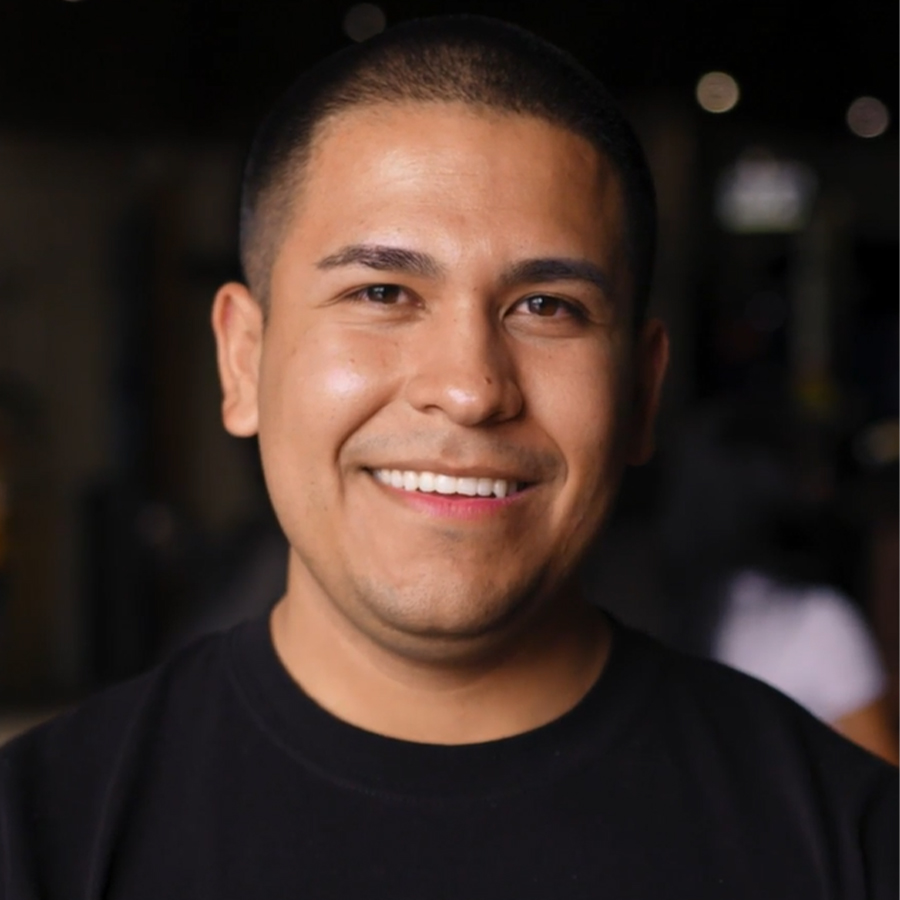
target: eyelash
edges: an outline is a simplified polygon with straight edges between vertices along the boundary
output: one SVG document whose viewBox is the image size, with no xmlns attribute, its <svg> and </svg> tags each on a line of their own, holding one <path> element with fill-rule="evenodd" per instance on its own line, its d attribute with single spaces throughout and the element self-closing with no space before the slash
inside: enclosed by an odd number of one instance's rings
<svg viewBox="0 0 900 900">
<path fill-rule="evenodd" d="M 385 306 L 396 305 L 392 302 L 376 301 L 367 296 L 371 292 L 385 289 L 395 291 L 399 294 L 407 294 L 408 292 L 399 285 L 386 283 L 380 284 L 368 285 L 353 292 L 349 295 L 351 300 L 364 301 L 368 301 L 376 305 L 383 305 Z"/>
<path fill-rule="evenodd" d="M 568 317 L 581 321 L 587 318 L 585 311 L 577 304 L 568 300 L 548 294 L 531 294 L 519 300 L 515 306 L 526 306 L 535 300 L 548 300 L 552 303 L 557 304 L 557 309 L 564 309 Z M 547 316 L 542 316 L 538 313 L 534 313 L 535 317 L 553 319 L 560 318 L 555 313 Z"/>
<path fill-rule="evenodd" d="M 567 313 L 567 317 L 580 321 L 587 320 L 587 314 L 581 306 L 571 301 L 549 294 L 535 293 L 521 298 L 514 304 L 513 309 L 528 305 L 532 301 L 540 299 L 548 300 L 556 304 Z M 399 296 L 390 302 L 374 300 L 369 296 L 370 292 L 388 289 L 399 295 L 409 295 L 408 291 L 400 285 L 388 283 L 370 285 L 360 288 L 348 295 L 349 300 L 387 307 L 398 305 Z M 538 313 L 534 313 L 535 318 L 557 319 L 561 317 L 554 314 L 542 316 Z"/>
</svg>

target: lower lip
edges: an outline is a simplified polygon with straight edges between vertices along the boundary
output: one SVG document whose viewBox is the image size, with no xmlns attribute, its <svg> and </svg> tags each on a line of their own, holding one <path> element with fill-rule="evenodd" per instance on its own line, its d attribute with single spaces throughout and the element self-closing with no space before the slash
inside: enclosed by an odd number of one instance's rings
<svg viewBox="0 0 900 900">
<path fill-rule="evenodd" d="M 489 497 L 470 497 L 413 491 L 408 491 L 390 486 L 372 479 L 376 485 L 418 511 L 437 517 L 465 520 L 475 520 L 504 511 L 524 498 L 529 489 L 521 490 L 505 498 Z"/>
</svg>

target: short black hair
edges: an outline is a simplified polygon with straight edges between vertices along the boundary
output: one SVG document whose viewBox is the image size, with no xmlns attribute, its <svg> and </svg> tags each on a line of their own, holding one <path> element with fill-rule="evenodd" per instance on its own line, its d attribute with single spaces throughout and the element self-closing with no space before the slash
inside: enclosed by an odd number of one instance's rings
<svg viewBox="0 0 900 900">
<path fill-rule="evenodd" d="M 362 44 L 351 45 L 306 71 L 288 90 L 261 125 L 252 144 L 245 168 L 241 201 L 240 250 L 243 273 L 254 295 L 266 305 L 271 268 L 316 136 L 326 121 L 352 108 L 394 102 L 462 102 L 477 108 L 534 116 L 583 136 L 615 165 L 625 196 L 626 236 L 636 321 L 644 317 L 650 286 L 656 239 L 656 203 L 652 179 L 642 149 L 631 127 L 603 85 L 569 54 L 519 27 L 483 16 L 439 16 L 405 22 Z"/>
</svg>

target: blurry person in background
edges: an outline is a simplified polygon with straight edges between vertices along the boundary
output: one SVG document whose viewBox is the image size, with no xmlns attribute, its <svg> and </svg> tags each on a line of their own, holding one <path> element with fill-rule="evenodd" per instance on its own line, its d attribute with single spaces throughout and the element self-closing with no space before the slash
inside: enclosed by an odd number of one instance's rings
<svg viewBox="0 0 900 900">
<path fill-rule="evenodd" d="M 270 614 L 193 644 L 156 669 L 9 744 L 0 755 L 0 869 L 5 896 L 57 898 L 517 898 L 888 898 L 897 894 L 896 771 L 827 728 L 788 698 L 741 673 L 668 650 L 592 607 L 579 587 L 578 564 L 609 512 L 623 469 L 650 458 L 654 416 L 667 359 L 667 331 L 645 311 L 656 233 L 653 189 L 641 148 L 601 84 L 564 53 L 516 27 L 464 16 L 408 23 L 326 60 L 296 83 L 259 130 L 245 172 L 240 245 L 246 281 L 221 287 L 213 311 L 226 428 L 237 436 L 258 436 L 268 491 L 290 547 L 286 592 Z"/>
<path fill-rule="evenodd" d="M 736 667 L 778 688 L 849 738 L 896 764 L 897 744 L 889 708 L 889 686 L 885 664 L 862 612 L 851 598 L 825 581 L 809 539 L 822 515 L 821 505 L 804 496 L 804 482 L 796 459 L 801 425 L 785 404 L 771 398 L 709 403 L 685 421 L 670 457 L 660 519 L 664 592 L 677 617 L 671 637 L 677 645 Z"/>
</svg>

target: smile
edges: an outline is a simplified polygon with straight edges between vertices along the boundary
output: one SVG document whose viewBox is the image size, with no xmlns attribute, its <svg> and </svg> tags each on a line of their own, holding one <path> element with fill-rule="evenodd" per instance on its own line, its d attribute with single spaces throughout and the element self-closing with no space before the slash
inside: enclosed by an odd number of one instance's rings
<svg viewBox="0 0 900 900">
<path fill-rule="evenodd" d="M 517 493 L 525 487 L 524 483 L 511 480 L 468 476 L 459 477 L 426 471 L 420 472 L 409 470 L 383 469 L 372 469 L 372 475 L 377 481 L 395 488 L 409 492 L 432 493 L 448 496 L 480 497 L 485 498 L 493 497 L 502 499 Z"/>
</svg>

